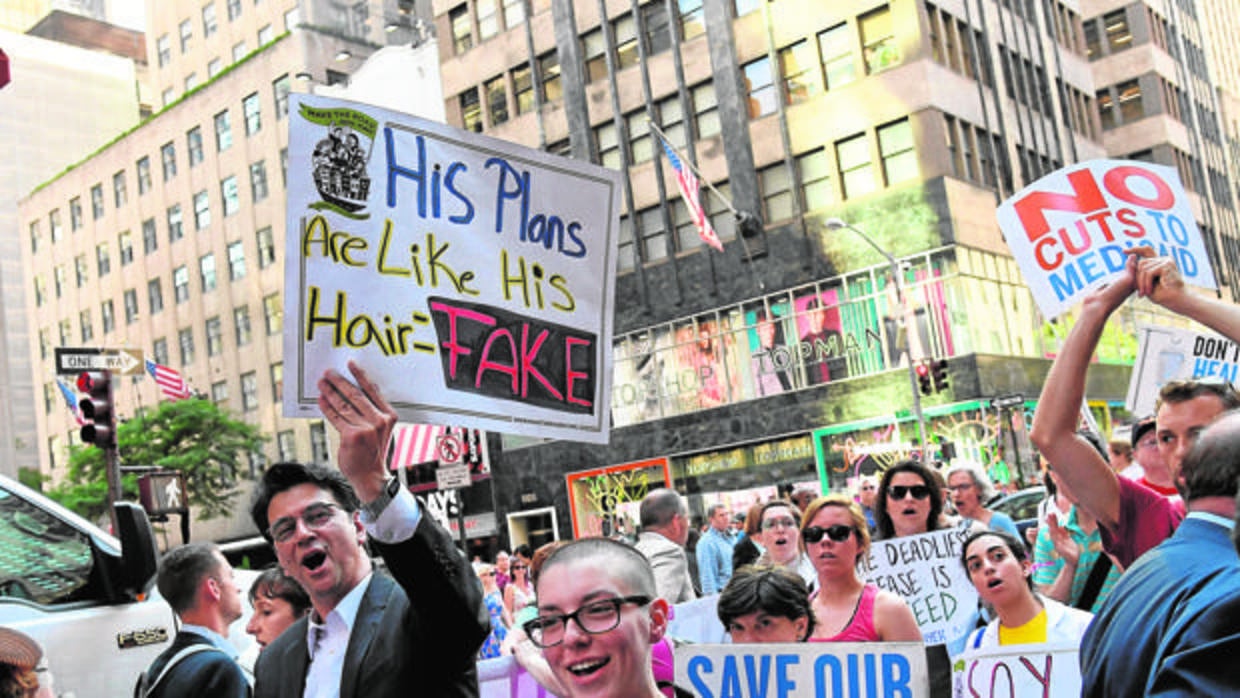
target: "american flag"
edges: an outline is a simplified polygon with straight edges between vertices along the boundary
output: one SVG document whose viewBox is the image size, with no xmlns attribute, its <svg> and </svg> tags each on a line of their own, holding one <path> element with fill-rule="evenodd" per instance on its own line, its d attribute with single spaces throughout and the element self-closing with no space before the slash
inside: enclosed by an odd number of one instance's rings
<svg viewBox="0 0 1240 698">
<path fill-rule="evenodd" d="M 163 394 L 168 398 L 174 400 L 186 399 L 192 396 L 192 391 L 180 373 L 171 368 L 156 363 L 149 359 L 145 361 L 147 373 L 155 380 Z"/>
<path fill-rule="evenodd" d="M 438 460 L 437 447 L 439 439 L 445 430 L 443 426 L 398 423 L 393 432 L 394 440 L 389 467 L 393 470 L 431 461 Z"/>
<path fill-rule="evenodd" d="M 670 144 L 664 138 L 659 137 L 671 165 L 675 171 L 679 190 L 693 221 L 698 229 L 700 237 L 704 242 L 720 252 L 724 251 L 723 245 L 705 213 L 700 200 L 699 181 L 690 168 L 686 167 Z"/>
<path fill-rule="evenodd" d="M 57 377 L 56 382 L 58 387 L 63 396 L 67 406 L 73 414 L 75 419 L 79 425 L 87 424 L 81 412 L 76 394 Z"/>
</svg>

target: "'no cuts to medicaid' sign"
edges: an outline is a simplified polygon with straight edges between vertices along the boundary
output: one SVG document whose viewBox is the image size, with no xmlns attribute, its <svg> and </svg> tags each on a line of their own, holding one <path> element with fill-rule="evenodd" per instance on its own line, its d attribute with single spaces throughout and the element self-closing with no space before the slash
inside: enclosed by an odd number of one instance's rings
<svg viewBox="0 0 1240 698">
<path fill-rule="evenodd" d="M 1209 258 L 1179 177 L 1173 168 L 1143 162 L 1110 160 L 1095 160 L 1063 168 L 1034 182 L 1004 202 L 997 210 L 998 223 L 1042 313 L 1049 319 L 1059 316 L 1091 290 L 1118 276 L 1127 261 L 1124 250 L 1143 245 L 1174 259 L 1187 283 L 1207 288 L 1216 288 Z"/>
<path fill-rule="evenodd" d="M 1143 416 L 1154 414 L 1159 391 L 1165 383 L 1176 380 L 1221 380 L 1235 385 L 1240 374 L 1240 345 L 1211 333 L 1185 329 L 1154 326 L 1138 327 L 1139 346 L 1130 379 L 1126 407 L 1132 414 Z"/>
<path fill-rule="evenodd" d="M 317 379 L 330 367 L 348 376 L 347 361 L 354 358 L 376 381 L 404 421 L 444 423 L 546 437 L 605 443 L 608 436 L 615 256 L 621 188 L 618 173 L 395 112 L 346 101 L 306 95 L 290 95 L 284 356 L 291 367 L 283 389 L 286 416 L 317 416 Z"/>
</svg>

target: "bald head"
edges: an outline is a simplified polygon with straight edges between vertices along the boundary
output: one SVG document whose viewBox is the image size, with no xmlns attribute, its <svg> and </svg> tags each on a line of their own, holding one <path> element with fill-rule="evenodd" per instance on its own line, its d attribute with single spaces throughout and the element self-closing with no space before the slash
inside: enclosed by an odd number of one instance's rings
<svg viewBox="0 0 1240 698">
<path fill-rule="evenodd" d="M 1223 497 L 1234 498 L 1237 493 L 1237 479 L 1240 475 L 1240 410 L 1232 410 L 1223 414 L 1203 431 L 1181 465 L 1182 491 L 1185 502 L 1191 506 L 1193 501 L 1207 497 Z"/>
<path fill-rule="evenodd" d="M 588 562 L 590 566 L 606 570 L 611 578 L 626 588 L 630 594 L 638 594 L 655 598 L 657 594 L 654 575 L 649 563 L 644 555 L 629 545 L 606 538 L 597 537 L 579 539 L 568 542 L 555 549 L 547 558 L 539 571 L 539 580 L 545 578 L 548 570 L 560 565 L 582 562 Z"/>
</svg>

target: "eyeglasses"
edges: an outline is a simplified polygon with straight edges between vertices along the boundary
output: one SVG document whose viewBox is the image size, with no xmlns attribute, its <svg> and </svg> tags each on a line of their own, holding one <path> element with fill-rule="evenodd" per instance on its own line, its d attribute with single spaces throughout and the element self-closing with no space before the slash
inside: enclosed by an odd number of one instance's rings
<svg viewBox="0 0 1240 698">
<path fill-rule="evenodd" d="M 911 494 L 914 499 L 919 500 L 928 498 L 930 494 L 930 490 L 926 485 L 902 486 L 891 486 L 888 491 L 888 497 L 892 499 L 899 500 L 904 499 L 907 495 Z"/>
<path fill-rule="evenodd" d="M 510 566 L 510 570 L 523 570 L 527 569 L 527 565 L 521 564 L 514 564 Z"/>
<path fill-rule="evenodd" d="M 806 543 L 814 544 L 820 542 L 825 536 L 834 542 L 839 543 L 845 542 L 856 531 L 855 527 L 841 524 L 838 524 L 826 527 L 812 526 L 802 530 L 802 535 Z"/>
<path fill-rule="evenodd" d="M 324 528 L 331 520 L 334 510 L 339 509 L 337 505 L 327 502 L 319 502 L 308 506 L 302 511 L 299 518 L 309 529 L 318 530 Z M 268 535 L 277 543 L 287 542 L 295 533 L 297 518 L 293 517 L 284 517 L 273 523 L 268 530 Z"/>
<path fill-rule="evenodd" d="M 967 491 L 973 488 L 973 483 L 961 483 L 963 484 L 953 485 L 949 486 L 948 489 L 953 492 Z M 921 498 L 914 494 L 915 497 L 919 499 Z"/>
<path fill-rule="evenodd" d="M 651 602 L 651 597 L 640 595 L 633 595 L 592 602 L 581 607 L 572 613 L 540 616 L 524 623 L 522 627 L 535 645 L 545 649 L 561 644 L 564 640 L 568 621 L 574 620 L 582 631 L 591 634 L 602 634 L 619 626 L 621 607 L 628 604 L 644 606 Z"/>
<path fill-rule="evenodd" d="M 762 530 L 770 530 L 779 527 L 790 528 L 794 528 L 797 526 L 797 522 L 791 517 L 779 517 L 768 519 L 762 521 Z"/>
</svg>

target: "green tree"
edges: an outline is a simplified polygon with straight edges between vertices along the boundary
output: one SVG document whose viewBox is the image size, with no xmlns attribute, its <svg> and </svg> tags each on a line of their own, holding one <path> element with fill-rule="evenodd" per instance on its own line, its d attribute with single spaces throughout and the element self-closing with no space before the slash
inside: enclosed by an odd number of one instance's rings
<svg viewBox="0 0 1240 698">
<path fill-rule="evenodd" d="M 198 508 L 198 519 L 205 520 L 230 514 L 239 491 L 238 480 L 245 472 L 242 464 L 266 439 L 256 428 L 204 398 L 162 402 L 156 409 L 118 425 L 117 438 L 121 465 L 150 465 L 185 472 L 189 503 Z M 67 479 L 47 494 L 83 517 L 94 520 L 107 513 L 105 464 L 102 450 L 92 446 L 71 447 Z M 137 500 L 137 475 L 125 474 L 121 479 L 124 499 Z"/>
</svg>

